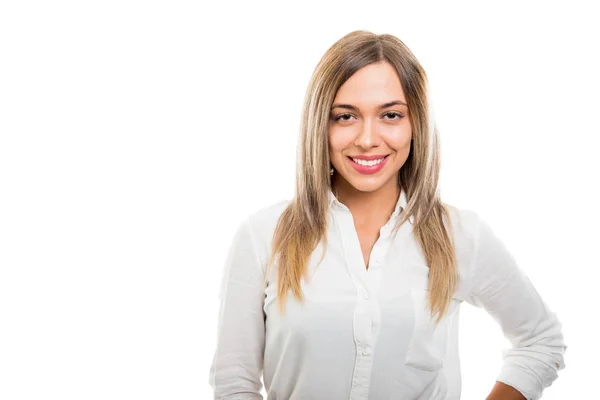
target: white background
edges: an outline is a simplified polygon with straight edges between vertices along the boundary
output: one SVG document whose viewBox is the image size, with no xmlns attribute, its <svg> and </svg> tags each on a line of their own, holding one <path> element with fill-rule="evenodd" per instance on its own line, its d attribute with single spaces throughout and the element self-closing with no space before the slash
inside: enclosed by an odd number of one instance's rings
<svg viewBox="0 0 600 400">
<path fill-rule="evenodd" d="M 293 195 L 296 144 L 302 101 L 308 80 L 321 55 L 338 39 L 355 28 L 394 34 L 406 43 L 428 72 L 442 143 L 442 201 L 478 212 L 494 228 L 563 323 L 567 343 L 566 368 L 544 395 L 544 399 L 592 398 L 597 394 L 599 348 L 594 318 L 598 315 L 598 242 L 599 102 L 598 19 L 589 2 L 415 2 L 247 2 L 214 4 L 190 1 L 3 1 L 0 6 L 0 399 L 210 399 L 208 373 L 215 345 L 219 281 L 232 232 L 247 214 Z M 485 399 L 501 367 L 501 350 L 508 345 L 495 321 L 482 310 L 463 303 L 461 325 L 463 399 Z"/>
</svg>

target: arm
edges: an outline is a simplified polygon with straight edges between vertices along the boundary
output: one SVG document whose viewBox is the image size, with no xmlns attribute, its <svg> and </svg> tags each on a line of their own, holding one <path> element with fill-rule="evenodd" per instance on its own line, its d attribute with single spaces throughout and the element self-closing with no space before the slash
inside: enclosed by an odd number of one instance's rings
<svg viewBox="0 0 600 400">
<path fill-rule="evenodd" d="M 264 399 L 260 393 L 262 386 L 261 378 L 263 366 L 265 331 L 263 308 L 264 294 L 264 275 L 261 263 L 255 247 L 249 219 L 245 219 L 236 230 L 226 259 L 221 285 L 217 341 L 217 346 L 210 370 L 209 382 L 214 391 L 215 399 L 222 400 L 228 399 L 259 400 Z"/>
<path fill-rule="evenodd" d="M 517 390 L 512 387 L 501 382 L 497 381 L 490 394 L 485 400 L 526 400 L 526 398 Z"/>
<path fill-rule="evenodd" d="M 513 256 L 484 220 L 478 217 L 479 227 L 476 235 L 475 251 L 469 275 L 469 294 L 465 300 L 477 307 L 482 307 L 499 323 L 504 335 L 511 343 L 512 347 L 503 351 L 503 366 L 496 380 L 498 382 L 488 399 L 517 399 L 520 397 L 509 397 L 512 388 L 517 391 L 527 400 L 538 400 L 546 388 L 558 377 L 557 372 L 565 367 L 563 355 L 567 348 L 562 333 L 562 324 L 542 299 L 529 279 L 517 264 Z M 500 397 L 500 393 L 506 393 L 507 397 Z"/>
</svg>

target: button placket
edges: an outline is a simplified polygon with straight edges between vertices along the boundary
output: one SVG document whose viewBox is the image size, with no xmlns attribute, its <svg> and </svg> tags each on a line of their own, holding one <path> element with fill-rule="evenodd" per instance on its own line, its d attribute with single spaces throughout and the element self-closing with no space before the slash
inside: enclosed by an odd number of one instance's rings
<svg viewBox="0 0 600 400">
<path fill-rule="evenodd" d="M 373 280 L 379 277 L 380 251 L 388 247 L 387 234 L 381 235 L 381 239 L 376 242 L 372 251 L 374 266 L 374 270 L 370 271 L 365 268 L 360 247 L 359 239 L 355 229 L 354 222 L 349 210 L 343 210 L 347 212 L 335 213 L 335 221 L 341 236 L 343 250 L 349 273 L 356 288 L 356 299 L 353 323 L 356 355 L 354 372 L 352 378 L 350 400 L 366 400 L 368 396 L 373 357 L 374 336 L 373 331 L 374 319 L 378 318 L 377 302 L 373 298 L 376 292 Z"/>
<path fill-rule="evenodd" d="M 352 387 L 350 395 L 350 400 L 366 400 L 368 396 L 370 376 L 372 367 L 372 358 L 370 348 L 365 344 L 357 343 L 357 351 L 354 374 L 352 382 Z"/>
</svg>

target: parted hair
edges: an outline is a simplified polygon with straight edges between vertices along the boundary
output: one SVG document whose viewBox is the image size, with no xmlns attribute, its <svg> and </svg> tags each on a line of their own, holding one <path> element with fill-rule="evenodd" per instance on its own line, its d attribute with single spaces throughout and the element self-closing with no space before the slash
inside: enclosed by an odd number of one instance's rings
<svg viewBox="0 0 600 400">
<path fill-rule="evenodd" d="M 431 319 L 437 313 L 436 324 L 442 319 L 450 304 L 458 279 L 453 235 L 448 206 L 440 201 L 438 185 L 440 167 L 439 150 L 439 139 L 428 94 L 427 76 L 417 59 L 401 40 L 390 34 L 378 34 L 358 29 L 346 35 L 333 44 L 325 53 L 314 70 L 308 85 L 303 105 L 297 151 L 296 180 L 295 195 L 276 223 L 267 271 L 277 264 L 277 303 L 281 314 L 285 311 L 286 299 L 290 291 L 299 301 L 303 302 L 301 280 L 308 277 L 308 261 L 321 240 L 325 249 L 327 245 L 329 194 L 331 187 L 328 135 L 328 121 L 333 100 L 342 84 L 361 68 L 373 63 L 388 61 L 396 70 L 406 97 L 412 131 L 410 154 L 398 174 L 398 184 L 406 195 L 407 203 L 393 228 L 393 234 L 413 215 L 413 234 L 423 253 L 429 270 L 429 305 Z"/>
</svg>

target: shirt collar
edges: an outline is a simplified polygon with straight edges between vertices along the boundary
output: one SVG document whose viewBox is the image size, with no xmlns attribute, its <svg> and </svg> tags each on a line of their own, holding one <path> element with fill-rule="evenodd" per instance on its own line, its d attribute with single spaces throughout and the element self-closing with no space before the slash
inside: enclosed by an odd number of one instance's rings
<svg viewBox="0 0 600 400">
<path fill-rule="evenodd" d="M 407 202 L 405 191 L 401 190 L 394 210 L 390 218 L 395 219 L 399 215 L 402 210 L 406 208 Z M 339 201 L 334 194 L 331 189 L 328 189 L 329 201 L 329 206 L 335 205 L 337 207 L 348 208 L 344 204 Z M 412 224 L 415 218 L 411 215 L 409 218 L 409 222 Z"/>
</svg>

